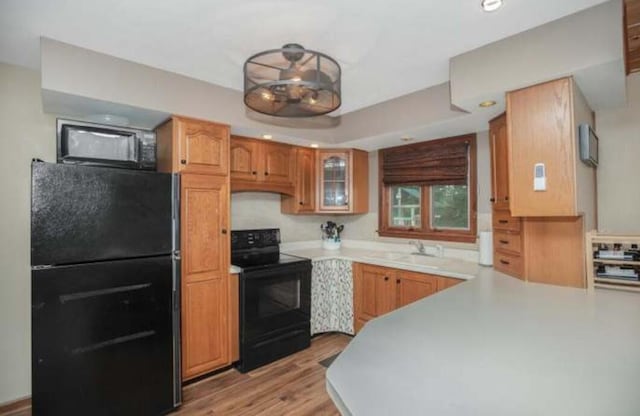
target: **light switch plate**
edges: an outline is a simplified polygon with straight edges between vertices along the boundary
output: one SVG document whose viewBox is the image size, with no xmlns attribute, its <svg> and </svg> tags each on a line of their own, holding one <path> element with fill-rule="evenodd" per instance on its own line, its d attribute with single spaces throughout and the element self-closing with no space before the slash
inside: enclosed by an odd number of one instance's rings
<svg viewBox="0 0 640 416">
<path fill-rule="evenodd" d="M 537 163 L 534 167 L 534 191 L 546 191 L 546 176 L 545 167 L 544 163 Z"/>
</svg>

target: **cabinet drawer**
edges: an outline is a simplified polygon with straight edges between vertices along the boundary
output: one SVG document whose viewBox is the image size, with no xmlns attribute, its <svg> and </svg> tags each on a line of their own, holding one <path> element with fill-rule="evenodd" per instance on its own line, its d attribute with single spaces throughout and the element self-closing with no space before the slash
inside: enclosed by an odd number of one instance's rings
<svg viewBox="0 0 640 416">
<path fill-rule="evenodd" d="M 503 251 L 507 251 L 511 252 L 515 254 L 521 254 L 521 234 L 517 233 L 513 233 L 496 231 L 493 237 L 494 249 Z"/>
<path fill-rule="evenodd" d="M 521 227 L 521 219 L 516 217 L 512 217 L 508 211 L 498 210 L 493 211 L 493 228 L 497 230 L 516 231 L 520 231 Z"/>
<path fill-rule="evenodd" d="M 517 277 L 521 277 L 523 274 L 523 265 L 522 258 L 518 255 L 504 253 L 500 251 L 494 251 L 494 268 L 499 271 Z"/>
</svg>

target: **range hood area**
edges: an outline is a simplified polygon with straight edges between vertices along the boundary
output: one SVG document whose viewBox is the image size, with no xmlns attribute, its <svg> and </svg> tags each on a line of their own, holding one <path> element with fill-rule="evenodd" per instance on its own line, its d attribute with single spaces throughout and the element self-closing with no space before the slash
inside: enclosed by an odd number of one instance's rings
<svg viewBox="0 0 640 416">
<path fill-rule="evenodd" d="M 234 135 L 259 136 L 266 127 L 281 141 L 307 146 L 312 143 L 343 147 L 356 147 L 366 150 L 379 148 L 391 138 L 410 136 L 423 140 L 485 130 L 487 121 L 504 111 L 504 92 L 572 74 L 593 110 L 619 107 L 626 102 L 626 82 L 623 58 L 622 3 L 613 1 L 599 5 L 454 57 L 450 61 L 450 81 L 336 117 L 323 116 L 305 120 L 280 120 L 252 113 L 243 106 L 242 92 L 45 38 L 41 38 L 41 83 L 44 112 L 84 119 L 93 114 L 111 114 L 127 117 L 135 127 L 153 128 L 173 114 L 181 114 L 197 118 L 214 120 L 230 124 Z M 495 100 L 497 105 L 483 109 L 477 105 L 484 100 Z"/>
</svg>

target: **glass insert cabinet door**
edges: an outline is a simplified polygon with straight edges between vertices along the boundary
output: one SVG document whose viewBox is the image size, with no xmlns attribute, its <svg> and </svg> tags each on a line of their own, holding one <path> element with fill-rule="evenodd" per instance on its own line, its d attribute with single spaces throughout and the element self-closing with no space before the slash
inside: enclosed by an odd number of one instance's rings
<svg viewBox="0 0 640 416">
<path fill-rule="evenodd" d="M 349 211 L 350 161 L 349 152 L 320 152 L 320 163 L 319 163 L 321 179 L 320 184 L 320 198 L 321 204 L 320 209 L 330 211 Z"/>
</svg>

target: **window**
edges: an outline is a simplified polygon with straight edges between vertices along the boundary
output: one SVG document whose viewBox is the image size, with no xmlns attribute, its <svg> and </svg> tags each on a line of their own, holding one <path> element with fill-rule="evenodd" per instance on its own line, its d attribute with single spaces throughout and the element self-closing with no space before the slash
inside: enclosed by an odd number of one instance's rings
<svg viewBox="0 0 640 416">
<path fill-rule="evenodd" d="M 476 234 L 476 142 L 474 134 L 396 147 L 379 151 L 380 165 L 380 201 L 379 232 L 381 236 L 474 242 Z"/>
</svg>

